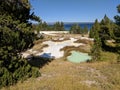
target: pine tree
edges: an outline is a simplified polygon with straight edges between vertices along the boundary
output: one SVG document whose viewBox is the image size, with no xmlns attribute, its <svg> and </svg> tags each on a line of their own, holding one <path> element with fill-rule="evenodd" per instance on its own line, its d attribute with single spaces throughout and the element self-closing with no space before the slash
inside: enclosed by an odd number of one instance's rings
<svg viewBox="0 0 120 90">
<path fill-rule="evenodd" d="M 113 32 L 114 36 L 114 38 L 116 42 L 117 51 L 119 55 L 118 56 L 118 62 L 120 62 L 120 16 L 118 15 L 117 15 L 114 17 L 117 25 L 116 26 Z M 117 8 L 118 13 L 120 13 L 120 5 L 118 5 Z"/>
<path fill-rule="evenodd" d="M 44 31 L 48 30 L 48 26 L 46 22 L 44 21 L 42 24 L 42 29 L 41 27 L 42 31 Z"/>
<path fill-rule="evenodd" d="M 92 46 L 91 53 L 92 57 L 92 61 L 97 61 L 101 60 L 100 56 L 101 58 L 101 40 L 99 36 L 99 33 L 98 33 L 100 30 L 100 26 L 97 19 L 96 21 L 95 19 L 94 28 L 94 45 Z"/>
<path fill-rule="evenodd" d="M 87 34 L 88 32 L 88 27 L 86 25 L 83 29 L 83 34 Z"/>
<path fill-rule="evenodd" d="M 115 15 L 117 16 L 114 16 L 114 18 L 116 22 L 116 24 L 120 26 L 120 16 L 119 15 Z M 118 5 L 117 8 L 118 13 L 120 13 L 120 5 Z"/>
<path fill-rule="evenodd" d="M 65 30 L 64 27 L 64 23 L 62 22 L 56 22 L 53 26 L 54 31 L 64 31 Z"/>
<path fill-rule="evenodd" d="M 73 24 L 70 29 L 70 33 L 73 34 L 78 34 L 82 33 L 82 30 L 78 24 Z"/>
<path fill-rule="evenodd" d="M 120 16 L 117 15 L 113 18 L 115 18 L 116 24 L 119 26 L 117 27 L 116 28 L 114 31 L 114 34 L 116 42 L 120 43 Z M 118 13 L 120 13 L 120 5 L 117 6 Z"/>
<path fill-rule="evenodd" d="M 31 25 L 28 21 L 30 19 L 38 20 L 39 22 L 39 18 L 33 14 L 30 14 L 30 5 L 28 1 L 29 0 L 1 0 L 0 3 L 0 88 L 4 86 L 8 86 L 13 84 L 19 81 L 19 80 L 23 80 L 29 77 L 33 76 L 37 76 L 39 75 L 39 71 L 29 65 L 26 59 L 22 58 L 20 54 L 21 52 L 21 51 L 25 50 L 33 45 L 34 38 L 34 34 L 32 30 L 31 31 L 32 26 Z"/>
<path fill-rule="evenodd" d="M 111 26 L 112 22 L 107 16 L 106 14 L 100 23 L 100 29 L 101 29 L 99 33 L 100 33 L 100 37 L 103 38 L 101 39 L 105 41 L 111 38 L 110 35 L 111 30 L 112 32 L 112 24 Z"/>
<path fill-rule="evenodd" d="M 95 30 L 94 29 L 94 25 L 93 25 L 89 32 L 89 36 L 90 38 L 94 38 L 94 34 Z"/>
<path fill-rule="evenodd" d="M 89 36 L 90 38 L 94 38 L 97 30 L 98 33 L 100 30 L 100 24 L 99 24 L 97 19 L 96 18 L 95 22 L 90 30 Z"/>
</svg>

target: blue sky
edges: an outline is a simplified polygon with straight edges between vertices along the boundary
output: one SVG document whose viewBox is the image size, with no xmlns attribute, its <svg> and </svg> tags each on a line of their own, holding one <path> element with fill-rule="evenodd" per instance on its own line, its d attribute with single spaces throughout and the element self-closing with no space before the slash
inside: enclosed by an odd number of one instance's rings
<svg viewBox="0 0 120 90">
<path fill-rule="evenodd" d="M 32 7 L 32 11 L 36 12 L 35 13 L 35 15 L 40 16 L 40 19 L 41 17 L 42 21 L 51 22 L 61 21 L 66 22 L 94 22 L 95 19 L 98 19 L 99 21 L 103 18 L 105 14 L 111 19 L 113 20 L 113 18 L 117 13 L 118 15 L 116 7 L 119 3 L 120 5 L 120 0 L 30 0 Z"/>
</svg>

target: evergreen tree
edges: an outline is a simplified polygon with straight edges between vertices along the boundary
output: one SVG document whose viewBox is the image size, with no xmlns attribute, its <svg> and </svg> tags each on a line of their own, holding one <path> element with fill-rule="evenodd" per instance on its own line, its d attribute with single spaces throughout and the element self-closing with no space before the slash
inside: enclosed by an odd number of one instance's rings
<svg viewBox="0 0 120 90">
<path fill-rule="evenodd" d="M 101 29 L 99 33 L 102 40 L 105 41 L 112 38 L 110 36 L 110 32 L 111 32 L 113 27 L 112 26 L 112 21 L 105 15 L 101 22 L 100 23 L 100 29 Z"/>
<path fill-rule="evenodd" d="M 48 26 L 46 22 L 44 21 L 42 24 L 42 28 L 39 30 L 46 31 L 48 30 Z"/>
<path fill-rule="evenodd" d="M 78 24 L 73 24 L 70 29 L 70 33 L 73 34 L 81 34 L 82 32 L 82 30 Z"/>
<path fill-rule="evenodd" d="M 4 86 L 8 86 L 13 84 L 20 80 L 23 80 L 29 77 L 34 76 L 38 76 L 39 74 L 39 72 L 34 68 L 29 65 L 26 59 L 23 59 L 20 54 L 21 52 L 21 51 L 25 50 L 33 45 L 34 38 L 34 34 L 32 30 L 31 29 L 32 26 L 31 25 L 29 22 L 30 19 L 32 19 L 40 21 L 39 18 L 32 13 L 31 15 L 30 12 L 30 3 L 27 1 L 29 0 L 1 0 L 0 3 L 0 87 Z"/>
<path fill-rule="evenodd" d="M 116 42 L 117 51 L 119 55 L 118 58 L 118 62 L 120 62 L 120 16 L 118 15 L 117 15 L 113 18 L 115 18 L 116 24 L 117 24 L 115 29 L 113 31 L 114 36 L 113 34 L 113 36 Z M 118 5 L 117 8 L 118 13 L 120 13 L 120 5 Z"/>
<path fill-rule="evenodd" d="M 83 34 L 87 34 L 88 32 L 88 27 L 86 25 L 83 29 Z"/>
<path fill-rule="evenodd" d="M 62 22 L 56 22 L 53 26 L 54 31 L 64 31 L 65 30 L 64 27 L 64 23 Z"/>
<path fill-rule="evenodd" d="M 101 56 L 101 40 L 99 36 L 99 33 L 98 33 L 100 30 L 100 26 L 97 19 L 96 21 L 95 19 L 94 30 L 94 43 L 91 50 L 92 60 L 93 61 L 99 61 Z"/>
<path fill-rule="evenodd" d="M 97 19 L 96 19 L 94 24 L 90 30 L 89 36 L 90 38 L 94 38 L 96 33 L 96 29 L 98 33 L 100 30 L 100 24 L 99 24 Z"/>
<path fill-rule="evenodd" d="M 94 25 L 93 25 L 89 32 L 89 37 L 92 38 L 94 37 L 94 31 L 95 33 L 94 29 Z"/>
<path fill-rule="evenodd" d="M 102 19 L 100 23 L 100 27 L 99 34 L 102 41 L 102 42 L 106 42 L 104 41 L 111 39 L 111 35 L 114 27 L 114 24 L 107 16 L 106 14 L 103 19 Z M 95 24 L 94 24 L 91 29 L 89 35 L 90 38 L 93 38 L 95 30 L 94 27 L 95 29 Z"/>
<path fill-rule="evenodd" d="M 114 30 L 114 37 L 117 43 L 120 43 L 120 16 L 117 15 L 113 18 L 115 18 L 116 24 L 119 25 L 115 27 L 117 28 Z M 120 13 L 120 5 L 117 6 L 118 13 Z"/>
<path fill-rule="evenodd" d="M 116 22 L 116 24 L 120 26 L 120 16 L 118 15 L 117 14 L 114 18 Z M 118 13 L 120 13 L 120 5 L 118 5 L 117 8 Z"/>
<path fill-rule="evenodd" d="M 98 32 L 99 35 L 101 40 L 102 48 L 102 49 L 106 49 L 107 48 L 106 44 L 106 40 L 108 40 L 112 39 L 113 33 L 112 35 L 113 31 L 113 30 L 115 26 L 113 22 L 105 15 L 103 19 L 101 21 L 99 27 L 100 25 L 100 28 Z M 94 24 L 91 29 L 89 35 L 90 38 L 94 38 L 95 33 L 96 29 L 96 24 Z"/>
</svg>

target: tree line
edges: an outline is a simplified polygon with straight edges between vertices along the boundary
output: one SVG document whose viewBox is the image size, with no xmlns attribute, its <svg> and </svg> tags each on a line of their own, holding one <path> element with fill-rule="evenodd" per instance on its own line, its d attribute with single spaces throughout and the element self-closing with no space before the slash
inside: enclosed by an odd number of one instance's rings
<svg viewBox="0 0 120 90">
<path fill-rule="evenodd" d="M 77 24 L 73 24 L 70 29 L 70 34 L 83 34 L 81 35 L 86 34 L 88 34 L 88 27 L 86 26 L 83 28 L 82 28 Z"/>
<path fill-rule="evenodd" d="M 59 22 L 57 22 L 53 25 L 48 25 L 45 21 L 44 22 L 40 22 L 37 24 L 35 24 L 33 25 L 33 29 L 37 31 L 37 32 L 44 31 L 64 31 L 65 30 L 64 25 L 64 23 L 62 22 L 57 21 Z"/>
<path fill-rule="evenodd" d="M 94 24 L 91 29 L 89 35 L 90 38 L 94 38 L 94 45 L 92 46 L 91 53 L 92 57 L 92 61 L 100 61 L 101 59 L 101 51 L 108 51 L 113 52 L 118 54 L 118 62 L 120 62 L 120 16 L 118 15 L 117 15 L 114 17 L 115 21 L 116 22 L 111 21 L 107 16 L 106 14 L 103 19 L 99 22 L 98 21 L 97 19 L 96 19 Z M 113 47 L 109 45 L 107 45 L 107 40 L 111 40 L 114 41 L 115 46 Z M 118 13 L 120 13 L 120 5 L 117 6 Z"/>
<path fill-rule="evenodd" d="M 38 24 L 34 24 L 33 27 L 33 29 L 37 31 L 39 33 L 41 31 L 65 31 L 64 23 L 62 22 L 58 22 L 60 21 L 57 22 L 52 25 L 50 25 L 45 22 L 39 22 Z M 83 28 L 82 28 L 77 24 L 76 23 L 74 24 L 70 27 L 69 33 L 70 31 L 70 34 L 87 34 L 88 32 L 88 27 L 86 26 Z"/>
</svg>

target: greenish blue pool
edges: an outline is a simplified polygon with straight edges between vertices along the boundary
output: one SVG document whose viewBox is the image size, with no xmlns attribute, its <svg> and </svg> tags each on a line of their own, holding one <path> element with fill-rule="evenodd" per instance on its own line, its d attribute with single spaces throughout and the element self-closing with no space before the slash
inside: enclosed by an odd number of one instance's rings
<svg viewBox="0 0 120 90">
<path fill-rule="evenodd" d="M 88 55 L 88 53 L 84 53 L 76 51 L 71 51 L 71 55 L 67 57 L 67 59 L 68 61 L 76 63 L 85 62 L 88 60 L 91 60 L 91 56 Z"/>
</svg>

